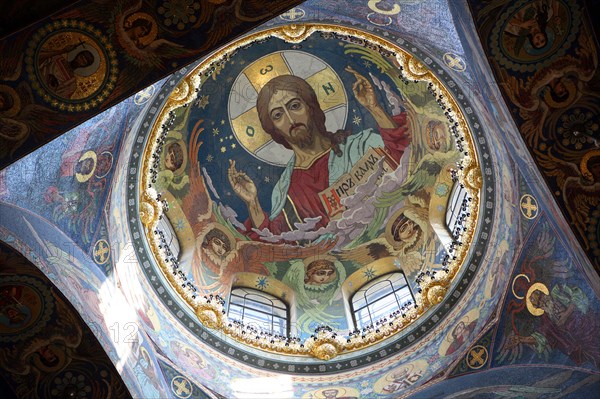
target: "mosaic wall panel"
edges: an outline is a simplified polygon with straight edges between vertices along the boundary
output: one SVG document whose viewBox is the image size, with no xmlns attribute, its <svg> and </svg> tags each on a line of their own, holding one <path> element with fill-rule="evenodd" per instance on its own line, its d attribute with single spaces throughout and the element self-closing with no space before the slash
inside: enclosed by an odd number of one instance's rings
<svg viewBox="0 0 600 399">
<path fill-rule="evenodd" d="M 502 92 L 522 136 L 564 215 L 572 225 L 573 231 L 596 269 L 600 272 L 600 186 L 598 182 L 600 175 L 600 121 L 598 116 L 600 108 L 600 73 L 598 69 L 598 43 L 595 37 L 585 2 L 574 0 L 522 1 L 469 2 L 480 38 Z"/>
<path fill-rule="evenodd" d="M 56 287 L 29 261 L 10 247 L 0 243 L 0 338 L 0 366 L 3 370 L 3 376 L 18 398 L 73 397 L 83 398 L 131 397 L 119 374 L 90 329 Z"/>
<path fill-rule="evenodd" d="M 74 308 L 89 327 L 113 365 L 119 368 L 121 377 L 133 397 L 163 398 L 168 390 L 161 373 L 153 349 L 144 330 L 140 328 L 141 322 L 116 286 L 98 269 L 97 264 L 68 237 L 46 220 L 26 210 L 0 202 L 0 218 L 3 222 L 0 232 L 0 240 L 19 251 L 56 285 L 56 289 L 65 295 Z"/>
</svg>

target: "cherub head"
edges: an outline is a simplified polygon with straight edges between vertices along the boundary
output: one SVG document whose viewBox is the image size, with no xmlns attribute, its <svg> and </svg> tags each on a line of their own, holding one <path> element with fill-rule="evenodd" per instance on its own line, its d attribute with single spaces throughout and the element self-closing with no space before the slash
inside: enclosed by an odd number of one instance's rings
<svg viewBox="0 0 600 399">
<path fill-rule="evenodd" d="M 306 267 L 306 271 L 304 280 L 305 284 L 318 285 L 322 285 L 330 283 L 336 278 L 337 274 L 336 268 L 331 260 L 323 259 L 318 259 L 309 263 Z"/>
<path fill-rule="evenodd" d="M 206 234 L 204 238 L 202 243 L 202 247 L 204 250 L 216 255 L 217 258 L 222 259 L 226 257 L 231 250 L 231 243 L 229 239 L 225 233 L 221 230 L 217 228 L 213 228 Z"/>
<path fill-rule="evenodd" d="M 166 147 L 166 152 L 164 160 L 165 164 L 165 168 L 171 171 L 175 171 L 181 167 L 183 163 L 184 159 L 183 151 L 180 144 L 177 142 L 173 142 Z"/>
<path fill-rule="evenodd" d="M 421 228 L 415 221 L 411 219 L 404 213 L 402 213 L 396 218 L 392 224 L 391 231 L 394 241 L 399 242 L 403 242 L 408 243 L 413 242 L 421 236 L 422 232 Z"/>
</svg>

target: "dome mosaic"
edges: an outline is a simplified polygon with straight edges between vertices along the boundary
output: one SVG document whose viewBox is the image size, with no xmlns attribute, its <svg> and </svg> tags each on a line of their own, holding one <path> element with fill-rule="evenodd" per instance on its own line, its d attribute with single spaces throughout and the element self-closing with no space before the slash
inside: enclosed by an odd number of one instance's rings
<svg viewBox="0 0 600 399">
<path fill-rule="evenodd" d="M 172 76 L 145 118 L 130 160 L 129 218 L 134 240 L 145 273 L 161 299 L 186 328 L 223 353 L 234 358 L 260 357 L 261 351 L 280 353 L 287 364 L 306 365 L 306 373 L 314 372 L 314 360 L 369 354 L 374 361 L 385 357 L 388 349 L 406 347 L 430 331 L 456 304 L 480 266 L 487 236 L 493 208 L 491 195 L 486 197 L 487 205 L 482 207 L 483 187 L 491 184 L 491 164 L 482 156 L 486 149 L 477 119 L 459 87 L 433 61 L 399 37 L 384 40 L 370 33 L 340 26 L 306 24 L 273 28 L 247 36 Z"/>
</svg>

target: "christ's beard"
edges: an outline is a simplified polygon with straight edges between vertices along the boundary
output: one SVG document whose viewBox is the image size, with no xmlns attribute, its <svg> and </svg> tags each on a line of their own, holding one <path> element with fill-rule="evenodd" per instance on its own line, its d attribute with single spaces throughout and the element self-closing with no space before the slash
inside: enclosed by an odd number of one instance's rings
<svg viewBox="0 0 600 399">
<path fill-rule="evenodd" d="M 303 149 L 311 146 L 314 142 L 314 136 L 312 132 L 314 130 L 309 128 L 303 123 L 299 123 L 291 126 L 289 130 L 289 134 L 287 140 L 290 144 L 294 144 Z M 304 129 L 300 128 L 304 127 Z M 294 133 L 291 132 L 294 131 Z"/>
</svg>

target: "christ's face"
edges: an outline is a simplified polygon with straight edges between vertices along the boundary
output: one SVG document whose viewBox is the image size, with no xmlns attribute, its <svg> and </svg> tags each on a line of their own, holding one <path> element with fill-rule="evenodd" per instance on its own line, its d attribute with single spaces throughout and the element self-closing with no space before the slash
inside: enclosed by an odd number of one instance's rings
<svg viewBox="0 0 600 399">
<path fill-rule="evenodd" d="M 269 116 L 274 126 L 290 144 L 296 145 L 302 148 L 310 145 L 313 140 L 312 124 L 310 122 L 310 114 L 309 109 L 305 102 L 294 92 L 286 90 L 277 90 L 272 96 L 268 105 L 268 110 Z"/>
</svg>

